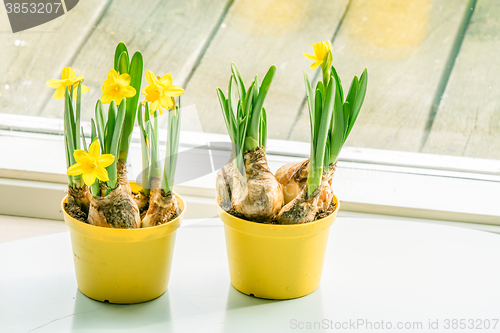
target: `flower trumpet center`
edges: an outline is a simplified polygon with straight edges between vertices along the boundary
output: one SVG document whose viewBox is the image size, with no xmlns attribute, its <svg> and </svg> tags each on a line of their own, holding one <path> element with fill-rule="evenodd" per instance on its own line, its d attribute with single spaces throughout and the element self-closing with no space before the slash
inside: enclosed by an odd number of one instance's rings
<svg viewBox="0 0 500 333">
<path fill-rule="evenodd" d="M 87 173 L 92 173 L 97 167 L 97 162 L 96 158 L 92 157 L 93 156 L 89 156 L 84 160 L 82 162 L 82 166 L 86 174 Z"/>
<path fill-rule="evenodd" d="M 122 88 L 122 86 L 120 84 L 116 83 L 111 86 L 112 93 L 117 95 L 121 94 Z"/>
</svg>

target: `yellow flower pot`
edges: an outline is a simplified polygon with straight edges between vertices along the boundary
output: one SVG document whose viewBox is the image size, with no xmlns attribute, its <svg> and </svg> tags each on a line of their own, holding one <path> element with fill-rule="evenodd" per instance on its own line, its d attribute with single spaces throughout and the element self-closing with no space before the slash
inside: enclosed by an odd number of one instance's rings
<svg viewBox="0 0 500 333">
<path fill-rule="evenodd" d="M 309 223 L 293 225 L 286 225 L 266 224 L 247 221 L 236 217 L 227 213 L 219 207 L 219 215 L 224 224 L 231 282 L 236 289 L 246 294 L 268 299 L 290 299 L 305 296 L 316 290 L 320 283 L 330 227 L 335 220 L 339 207 L 338 199 L 334 196 L 333 201 L 337 204 L 334 212 L 325 218 Z"/>
<path fill-rule="evenodd" d="M 169 279 L 175 240 L 176 231 L 179 227 L 185 211 L 185 204 L 181 197 L 176 194 L 177 199 L 182 212 L 177 218 L 163 225 L 140 229 L 118 229 L 98 227 L 84 223 L 73 218 L 65 212 L 64 207 L 67 197 L 63 199 L 61 208 L 64 214 L 64 219 L 70 230 L 78 288 L 85 295 L 95 300 L 126 304 L 143 302 L 151 300 L 160 296 L 166 291 Z M 131 184 L 133 190 L 135 184 Z"/>
</svg>

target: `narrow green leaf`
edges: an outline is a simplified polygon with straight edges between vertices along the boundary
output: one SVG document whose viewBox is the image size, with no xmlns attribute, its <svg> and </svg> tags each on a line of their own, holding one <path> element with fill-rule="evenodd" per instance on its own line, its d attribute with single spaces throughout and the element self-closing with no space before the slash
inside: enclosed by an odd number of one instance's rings
<svg viewBox="0 0 500 333">
<path fill-rule="evenodd" d="M 75 126 L 75 140 L 76 144 L 75 147 L 76 149 L 80 149 L 80 130 L 81 124 L 80 126 L 81 112 L 81 84 L 79 84 L 77 88 L 77 100 L 76 105 Z"/>
<path fill-rule="evenodd" d="M 334 66 L 331 66 L 332 72 L 332 74 L 335 80 L 337 88 L 339 91 L 340 100 L 343 102 L 344 101 L 344 97 L 342 85 L 341 80 Z"/>
<path fill-rule="evenodd" d="M 228 100 L 226 99 L 224 94 L 220 88 L 217 88 L 217 93 L 223 116 L 227 131 L 232 141 L 234 141 L 235 137 L 234 129 L 231 122 L 231 117 L 232 113 L 229 109 Z"/>
<path fill-rule="evenodd" d="M 316 89 L 316 93 L 314 101 L 315 101 L 315 117 L 313 126 L 314 126 L 314 138 L 313 140 L 315 148 L 317 144 L 317 134 L 320 128 L 321 124 L 321 119 L 323 111 L 323 96 L 321 90 L 322 89 Z"/>
<path fill-rule="evenodd" d="M 265 109 L 266 108 L 263 108 L 262 113 L 262 124 L 261 139 L 262 141 L 261 146 L 265 149 L 267 145 L 267 113 Z"/>
<path fill-rule="evenodd" d="M 97 131 L 95 122 L 93 118 L 91 118 L 91 143 L 93 143 L 97 138 Z"/>
<path fill-rule="evenodd" d="M 120 42 L 117 46 L 115 51 L 114 62 L 114 68 L 118 73 L 119 69 L 118 65 L 119 63 L 119 58 L 123 52 L 127 52 L 128 53 L 127 49 L 124 43 L 122 42 Z"/>
<path fill-rule="evenodd" d="M 247 136 L 250 136 L 257 140 L 258 130 L 258 125 L 259 125 L 262 112 L 263 104 L 268 92 L 276 71 L 276 68 L 273 64 L 269 69 L 264 78 L 260 87 L 258 97 L 256 101 L 252 106 L 251 115 L 249 122 Z M 250 148 L 250 145 L 245 147 Z"/>
<path fill-rule="evenodd" d="M 136 90 L 135 96 L 126 99 L 127 104 L 126 113 L 123 129 L 121 136 L 120 149 L 119 147 L 120 154 L 119 158 L 126 161 L 128 156 L 128 152 L 130 144 L 132 133 L 137 113 L 137 107 L 140 95 L 143 71 L 143 58 L 141 52 L 135 52 L 132 58 L 130 65 L 129 72 L 131 79 L 130 85 Z"/>
<path fill-rule="evenodd" d="M 129 58 L 128 52 L 122 52 L 122 53 L 119 58 L 118 65 L 118 73 L 121 74 L 128 74 L 129 72 L 130 59 Z"/>
<path fill-rule="evenodd" d="M 71 116 L 73 115 L 71 104 L 71 100 L 68 89 L 66 89 L 65 103 L 64 118 L 64 123 L 65 135 L 67 139 L 68 150 L 70 159 L 70 166 L 75 163 L 74 156 L 73 156 L 75 149 L 74 131 L 73 129 L 74 121 Z"/>
<path fill-rule="evenodd" d="M 121 133 L 125 117 L 126 100 L 124 99 L 121 103 L 119 107 L 117 117 L 114 121 L 114 126 L 111 125 L 109 116 L 108 118 L 109 134 L 113 133 L 112 134 L 110 142 L 109 151 L 115 158 L 112 164 L 106 168 L 108 172 L 109 180 L 106 182 L 109 188 L 112 189 L 116 188 L 117 182 L 117 161 L 118 151 Z M 116 109 L 116 104 L 112 101 L 110 107 L 109 114 L 114 113 L 113 104 Z"/>
<path fill-rule="evenodd" d="M 317 137 L 315 150 L 316 152 L 316 156 L 314 156 L 315 164 L 317 167 L 321 167 L 324 159 L 325 147 L 328 134 L 328 129 L 330 128 L 330 124 L 332 120 L 332 116 L 334 107 L 335 95 L 335 83 L 330 76 L 330 81 L 326 90 L 326 94 L 325 103 L 321 113 L 321 117 L 319 127 L 318 125 L 319 130 L 317 132 L 318 136 Z"/>
<path fill-rule="evenodd" d="M 108 119 L 106 123 L 105 134 L 105 151 L 107 154 L 111 154 L 111 146 L 114 133 L 116 120 L 117 116 L 116 114 L 117 108 L 115 101 L 112 101 L 109 106 L 108 111 Z M 116 155 L 115 158 L 117 157 Z"/>
<path fill-rule="evenodd" d="M 86 140 L 83 128 L 83 125 L 81 128 L 81 138 L 83 150 L 88 151 L 87 144 L 86 145 Z"/>
<path fill-rule="evenodd" d="M 105 140 L 105 130 L 103 108 L 102 102 L 99 99 L 96 104 L 95 111 L 95 123 L 97 131 L 97 134 L 101 148 L 102 153 L 106 153 Z"/>
<path fill-rule="evenodd" d="M 237 67 L 234 63 L 231 63 L 231 69 L 235 79 L 235 81 L 237 85 L 238 90 L 240 99 L 241 101 L 245 100 L 246 96 L 246 91 L 243 79 L 239 70 Z"/>
<path fill-rule="evenodd" d="M 361 108 L 365 98 L 367 87 L 367 80 L 368 78 L 367 69 L 365 69 L 362 74 L 359 80 L 357 92 L 354 104 L 351 105 L 351 114 L 349 122 L 349 127 L 347 131 L 347 136 L 349 135 L 359 114 Z"/>
<path fill-rule="evenodd" d="M 337 88 L 335 94 L 334 112 L 333 119 L 334 117 L 331 137 L 330 148 L 330 164 L 335 163 L 337 159 L 344 142 L 345 130 L 344 113 L 342 100 L 340 94 L 340 92 Z M 335 85 L 338 86 L 338 84 Z"/>
<path fill-rule="evenodd" d="M 145 106 L 145 122 L 149 121 L 150 118 L 149 103 L 146 103 Z"/>
<path fill-rule="evenodd" d="M 344 129 L 343 142 L 344 144 L 347 139 L 347 133 L 349 126 L 349 121 L 351 110 L 351 106 L 349 102 L 347 100 L 343 105 L 343 111 Z"/>
<path fill-rule="evenodd" d="M 314 142 L 315 134 L 315 107 L 311 85 L 308 77 L 305 71 L 305 69 L 303 72 L 305 85 L 306 89 L 306 97 L 308 106 L 309 114 L 310 125 L 311 137 L 311 142 Z"/>
</svg>

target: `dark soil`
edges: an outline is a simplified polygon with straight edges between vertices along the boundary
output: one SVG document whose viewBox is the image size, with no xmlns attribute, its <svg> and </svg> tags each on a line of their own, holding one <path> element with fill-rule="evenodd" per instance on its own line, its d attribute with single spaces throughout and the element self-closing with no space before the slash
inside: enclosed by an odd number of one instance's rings
<svg viewBox="0 0 500 333">
<path fill-rule="evenodd" d="M 87 213 L 83 212 L 81 208 L 74 203 L 65 203 L 64 206 L 64 210 L 72 217 L 82 222 L 87 223 Z"/>
<path fill-rule="evenodd" d="M 318 212 L 316 215 L 315 220 L 318 220 L 326 217 L 333 213 L 336 207 L 336 205 L 333 201 L 325 212 Z"/>
<path fill-rule="evenodd" d="M 326 217 L 333 213 L 335 211 L 336 205 L 333 201 L 325 212 L 318 212 L 315 217 L 315 221 Z M 220 206 L 224 210 L 229 214 L 241 219 L 253 222 L 257 222 L 256 221 L 252 221 L 248 219 L 242 214 L 238 212 L 233 208 L 226 207 Z M 276 219 L 266 222 L 259 222 L 257 223 L 274 224 L 278 224 Z"/>
</svg>

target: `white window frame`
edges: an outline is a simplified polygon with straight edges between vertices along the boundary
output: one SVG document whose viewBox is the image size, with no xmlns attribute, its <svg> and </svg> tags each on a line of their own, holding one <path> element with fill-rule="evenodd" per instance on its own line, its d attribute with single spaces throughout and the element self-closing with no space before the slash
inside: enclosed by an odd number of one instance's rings
<svg viewBox="0 0 500 333">
<path fill-rule="evenodd" d="M 497 203 L 500 192 L 500 161 L 472 158 L 349 147 L 345 147 L 341 153 L 334 178 L 333 189 L 340 200 L 342 211 L 434 220 L 472 223 L 482 225 L 490 231 L 500 225 L 500 207 Z M 59 206 L 67 185 L 63 145 L 63 121 L 59 119 L 5 114 L 0 114 L 0 215 L 10 215 L 51 219 L 62 219 Z M 187 218 L 202 218 L 218 216 L 215 201 L 215 172 L 204 177 L 176 186 L 175 191 L 184 197 L 189 207 Z M 273 171 L 285 163 L 302 160 L 309 155 L 309 143 L 269 139 L 267 148 L 268 162 Z M 205 145 L 209 142 L 230 142 L 227 135 L 192 132 L 181 132 L 181 150 Z M 133 166 L 140 167 L 140 146 L 138 132 L 134 132 L 130 152 Z M 89 124 L 82 122 L 86 134 L 90 133 Z M 167 137 L 160 134 L 161 139 Z"/>
</svg>

